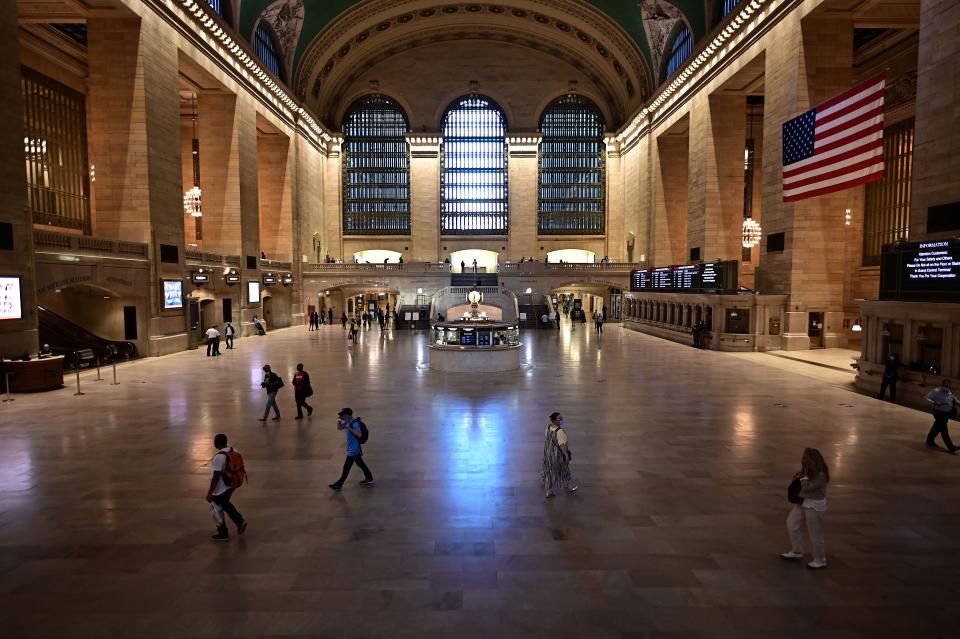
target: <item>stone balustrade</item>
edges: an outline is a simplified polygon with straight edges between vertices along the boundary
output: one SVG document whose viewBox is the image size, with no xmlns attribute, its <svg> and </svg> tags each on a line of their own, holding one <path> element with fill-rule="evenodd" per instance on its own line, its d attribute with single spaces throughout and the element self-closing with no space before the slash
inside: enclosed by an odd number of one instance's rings
<svg viewBox="0 0 960 639">
<path fill-rule="evenodd" d="M 147 260 L 149 255 L 149 248 L 147 244 L 80 235 L 76 235 L 44 230 L 34 230 L 34 241 L 35 249 L 39 252 L 84 254 L 108 257 L 121 257 L 127 259 L 138 259 Z"/>
</svg>

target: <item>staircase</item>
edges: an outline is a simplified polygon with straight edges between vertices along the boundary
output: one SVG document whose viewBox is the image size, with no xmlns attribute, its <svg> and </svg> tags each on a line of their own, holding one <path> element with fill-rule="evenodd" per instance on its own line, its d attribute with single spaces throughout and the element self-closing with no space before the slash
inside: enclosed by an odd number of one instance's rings
<svg viewBox="0 0 960 639">
<path fill-rule="evenodd" d="M 473 286 L 488 287 L 499 287 L 499 276 L 495 273 L 463 273 L 461 274 L 451 274 L 451 286 L 456 287 L 469 287 Z"/>
</svg>

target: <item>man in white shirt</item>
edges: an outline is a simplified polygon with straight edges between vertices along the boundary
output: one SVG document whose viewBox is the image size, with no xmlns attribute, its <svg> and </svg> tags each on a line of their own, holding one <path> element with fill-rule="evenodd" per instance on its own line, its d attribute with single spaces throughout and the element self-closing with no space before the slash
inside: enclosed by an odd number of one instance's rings
<svg viewBox="0 0 960 639">
<path fill-rule="evenodd" d="M 220 334 L 215 326 L 211 326 L 206 332 L 207 346 L 207 356 L 215 356 L 220 355 L 219 348 Z"/>
<path fill-rule="evenodd" d="M 224 514 L 230 517 L 236 526 L 238 534 L 242 534 L 247 526 L 246 521 L 236 508 L 230 501 L 234 489 L 229 486 L 224 478 L 224 472 L 227 468 L 228 454 L 233 450 L 228 444 L 228 440 L 226 434 L 216 434 L 213 445 L 219 450 L 212 460 L 212 476 L 206 497 L 206 501 L 211 504 L 211 511 L 214 521 L 217 526 L 217 533 L 211 537 L 216 541 L 225 541 L 229 539 L 228 530 Z"/>
</svg>

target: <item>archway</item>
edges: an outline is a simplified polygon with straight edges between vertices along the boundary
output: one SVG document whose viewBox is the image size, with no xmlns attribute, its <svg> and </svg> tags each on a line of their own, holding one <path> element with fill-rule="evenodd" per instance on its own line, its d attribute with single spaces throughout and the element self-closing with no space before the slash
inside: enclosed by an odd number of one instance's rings
<svg viewBox="0 0 960 639">
<path fill-rule="evenodd" d="M 451 271 L 457 273 L 473 273 L 474 260 L 476 260 L 477 272 L 496 273 L 498 269 L 499 259 L 499 253 L 494 251 L 479 249 L 466 249 L 464 250 L 455 251 L 450 254 L 451 264 Z"/>
<path fill-rule="evenodd" d="M 82 283 L 49 290 L 38 295 L 40 344 L 49 343 L 55 352 L 91 348 L 102 355 L 108 344 L 112 344 L 122 356 L 133 357 L 146 352 L 145 319 L 148 315 L 144 299 L 121 294 L 117 291 L 93 283 Z"/>
<path fill-rule="evenodd" d="M 595 252 L 583 249 L 571 249 L 560 249 L 548 252 L 547 257 L 549 263 L 595 263 Z"/>
<path fill-rule="evenodd" d="M 361 264 L 368 263 L 372 264 L 399 263 L 402 254 L 396 251 L 381 249 L 366 249 L 354 253 L 354 261 Z"/>
</svg>

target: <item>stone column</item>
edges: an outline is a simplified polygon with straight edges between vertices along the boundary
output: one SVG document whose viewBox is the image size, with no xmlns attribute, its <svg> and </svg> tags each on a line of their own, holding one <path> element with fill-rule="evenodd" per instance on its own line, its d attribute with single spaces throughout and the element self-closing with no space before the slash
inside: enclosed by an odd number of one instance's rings
<svg viewBox="0 0 960 639">
<path fill-rule="evenodd" d="M 149 349 L 151 356 L 183 350 L 187 345 L 183 310 L 163 310 L 161 302 L 161 278 L 182 278 L 184 237 L 182 168 L 180 141 L 178 50 L 166 31 L 168 27 L 154 13 L 148 12 L 141 18 L 92 17 L 87 21 L 89 74 L 88 113 L 88 134 L 91 164 L 96 165 L 97 178 L 92 190 L 94 206 L 93 233 L 98 236 L 151 244 L 151 271 Z M 169 245 L 178 248 L 178 261 L 160 262 L 160 245 Z"/>
<path fill-rule="evenodd" d="M 239 148 L 237 117 L 237 98 L 235 94 L 207 92 L 199 95 L 197 125 L 200 153 L 200 179 L 202 194 L 202 250 L 228 255 L 241 255 L 242 266 L 246 267 L 241 244 L 241 222 Z"/>
<path fill-rule="evenodd" d="M 767 293 L 788 294 L 780 346 L 786 350 L 809 349 L 808 311 L 824 311 L 824 343 L 826 347 L 845 346 L 846 340 L 842 326 L 844 290 L 844 213 L 849 194 L 842 192 L 785 204 L 782 198 L 782 163 L 769 160 L 782 156 L 782 123 L 852 87 L 852 21 L 809 17 L 801 21 L 795 11 L 775 27 L 770 37 L 779 45 L 767 49 L 765 58 L 763 146 L 764 155 L 762 200 L 764 236 L 758 288 Z M 779 232 L 785 233 L 785 251 L 771 253 L 767 251 L 767 236 Z"/>
<path fill-rule="evenodd" d="M 257 157 L 259 209 L 259 233 L 261 249 L 269 259 L 300 262 L 301 256 L 294 251 L 293 220 L 290 157 L 290 140 L 286 135 L 280 134 L 258 135 L 256 143 Z"/>
<path fill-rule="evenodd" d="M 654 161 L 655 179 L 654 189 L 655 193 L 650 259 L 653 266 L 659 266 L 686 262 L 688 258 L 687 245 L 687 212 L 688 146 L 687 136 L 660 135 L 657 139 L 656 150 L 657 156 Z"/>
<path fill-rule="evenodd" d="M 741 256 L 741 238 L 744 186 L 743 160 L 746 129 L 746 98 L 741 95 L 715 94 L 698 98 L 692 107 L 690 117 L 689 149 L 687 247 L 701 247 L 700 257 L 705 261 L 717 259 L 739 260 Z"/>
<path fill-rule="evenodd" d="M 9 357 L 28 352 L 35 354 L 38 348 L 36 286 L 33 233 L 30 215 L 25 210 L 26 177 L 24 163 L 23 101 L 21 87 L 20 49 L 17 21 L 17 2 L 6 2 L 0 8 L 0 83 L 4 98 L 0 103 L 0 156 L 3 169 L 0 173 L 0 199 L 5 204 L 0 210 L 0 271 L 3 275 L 20 277 L 21 320 L 0 320 L 0 355 Z M 5 243 L 9 231 L 10 244 Z"/>
<path fill-rule="evenodd" d="M 441 261 L 446 257 L 440 254 L 439 218 L 440 214 L 440 164 L 439 155 L 441 139 L 438 134 L 431 136 L 421 136 L 408 134 L 407 139 L 410 146 L 411 161 L 410 167 L 411 217 L 411 252 L 410 261 Z"/>
<path fill-rule="evenodd" d="M 627 256 L 626 237 L 626 220 L 624 204 L 623 168 L 619 150 L 611 141 L 605 149 L 606 157 L 606 196 L 605 253 L 613 261 L 625 261 Z"/>
<path fill-rule="evenodd" d="M 508 255 L 501 257 L 501 261 L 518 261 L 521 257 L 536 255 L 538 230 L 538 152 L 541 135 L 535 133 L 507 137 L 508 153 L 508 200 L 509 222 Z"/>
<path fill-rule="evenodd" d="M 960 129 L 957 125 L 957 103 L 960 96 L 960 68 L 956 61 L 960 56 L 960 4 L 955 0 L 924 0 L 921 4 L 917 86 L 915 116 L 916 125 L 913 152 L 913 182 L 910 218 L 910 239 L 914 241 L 954 237 L 959 225 L 956 203 L 953 210 L 955 224 L 953 230 L 931 234 L 927 232 L 927 207 L 960 202 Z"/>
</svg>

